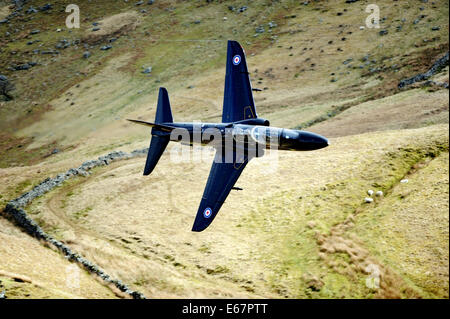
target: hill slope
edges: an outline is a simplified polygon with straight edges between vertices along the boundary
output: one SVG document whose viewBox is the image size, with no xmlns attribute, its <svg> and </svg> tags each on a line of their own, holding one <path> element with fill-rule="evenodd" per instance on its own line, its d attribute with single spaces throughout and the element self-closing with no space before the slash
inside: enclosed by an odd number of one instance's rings
<svg viewBox="0 0 450 319">
<path fill-rule="evenodd" d="M 211 162 L 173 164 L 166 153 L 152 176 L 141 177 L 143 159 L 133 159 L 95 170 L 92 176 L 71 181 L 33 202 L 27 210 L 42 228 L 135 289 L 151 297 L 334 297 L 338 298 L 399 297 L 448 298 L 448 88 L 448 65 L 426 81 L 399 89 L 400 80 L 428 71 L 436 60 L 448 52 L 448 1 L 379 1 L 381 29 L 363 28 L 369 1 L 306 1 L 156 1 L 152 4 L 120 1 L 111 6 L 111 1 L 80 2 L 81 29 L 66 29 L 65 1 L 54 0 L 49 10 L 45 0 L 26 1 L 21 9 L 0 0 L 0 73 L 16 86 L 9 102 L 0 95 L 0 202 L 2 206 L 42 180 L 114 149 L 127 151 L 148 146 L 149 131 L 125 122 L 125 118 L 154 119 L 157 89 L 160 85 L 168 88 L 175 120 L 220 121 L 221 115 L 227 38 L 237 40 L 245 47 L 253 87 L 263 90 L 254 94 L 259 115 L 278 127 L 304 128 L 331 138 L 332 146 L 322 151 L 298 154 L 280 151 L 275 171 L 264 158 L 251 162 L 238 183 L 245 191 L 231 194 L 210 231 L 196 235 L 189 232 Z M 8 262 L 0 266 L 0 279 L 9 297 L 113 297 L 115 292 L 100 285 L 96 279 L 83 274 L 83 281 L 93 289 L 74 291 L 65 286 L 64 267 L 71 264 L 0 217 L 0 259 Z M 366 206 L 363 201 L 368 189 L 384 190 L 385 196 Z M 381 275 L 380 289 L 369 289 L 365 283 L 376 267 Z M 39 260 L 40 275 L 25 265 L 42 255 L 49 256 Z M 17 274 L 31 279 L 22 286 L 12 279 Z M 20 247 L 23 257 L 13 253 Z M 49 280 L 52 272 L 60 274 Z M 399 183 L 406 176 L 408 183 Z"/>
</svg>

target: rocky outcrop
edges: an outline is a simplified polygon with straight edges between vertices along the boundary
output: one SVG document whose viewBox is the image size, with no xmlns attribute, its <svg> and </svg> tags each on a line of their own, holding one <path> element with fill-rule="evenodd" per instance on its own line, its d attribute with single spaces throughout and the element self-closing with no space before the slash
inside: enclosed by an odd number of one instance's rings
<svg viewBox="0 0 450 319">
<path fill-rule="evenodd" d="M 40 183 L 31 190 L 12 200 L 7 204 L 3 212 L 6 217 L 12 220 L 28 234 L 38 239 L 46 242 L 52 245 L 61 252 L 72 262 L 76 262 L 90 273 L 97 275 L 107 284 L 112 284 L 120 290 L 135 299 L 142 299 L 146 297 L 143 294 L 137 291 L 132 290 L 126 285 L 119 280 L 112 278 L 96 265 L 87 260 L 80 255 L 72 251 L 68 246 L 52 237 L 43 231 L 41 227 L 29 216 L 23 208 L 32 202 L 32 200 L 46 193 L 59 186 L 66 180 L 74 177 L 78 175 L 84 176 L 88 176 L 90 170 L 96 167 L 107 165 L 114 161 L 143 156 L 147 154 L 148 148 L 133 150 L 130 154 L 120 151 L 115 151 L 103 156 L 101 156 L 97 159 L 84 162 L 79 167 L 71 168 L 65 172 L 59 174 L 55 177 L 46 179 Z"/>
<path fill-rule="evenodd" d="M 426 80 L 443 69 L 449 62 L 449 52 L 447 52 L 444 56 L 437 60 L 433 65 L 428 71 L 424 73 L 420 73 L 410 78 L 405 79 L 400 81 L 398 85 L 398 88 L 403 88 L 412 84 Z"/>
</svg>

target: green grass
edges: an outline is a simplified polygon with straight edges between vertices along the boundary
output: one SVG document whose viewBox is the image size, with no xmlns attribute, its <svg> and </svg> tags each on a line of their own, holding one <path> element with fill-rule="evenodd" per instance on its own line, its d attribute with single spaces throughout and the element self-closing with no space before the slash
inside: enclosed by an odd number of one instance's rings
<svg viewBox="0 0 450 319">
<path fill-rule="evenodd" d="M 87 207 L 85 208 L 74 213 L 73 212 L 73 217 L 78 220 L 81 219 L 86 218 L 89 214 L 89 213 L 92 209 L 92 207 Z"/>
</svg>

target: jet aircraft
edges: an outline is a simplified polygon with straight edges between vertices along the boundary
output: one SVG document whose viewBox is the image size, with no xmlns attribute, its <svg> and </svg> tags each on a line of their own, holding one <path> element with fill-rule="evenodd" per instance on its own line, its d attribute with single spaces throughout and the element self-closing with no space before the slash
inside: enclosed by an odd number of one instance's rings
<svg viewBox="0 0 450 319">
<path fill-rule="evenodd" d="M 214 219 L 232 189 L 243 190 L 234 186 L 249 161 L 255 157 L 260 157 L 264 155 L 264 149 L 269 149 L 275 145 L 278 150 L 303 151 L 317 150 L 328 146 L 328 140 L 320 135 L 301 130 L 270 127 L 269 121 L 257 116 L 244 50 L 237 41 L 228 41 L 224 97 L 222 119 L 222 123 L 202 123 L 174 122 L 169 101 L 167 90 L 161 86 L 159 93 L 156 114 L 154 122 L 147 122 L 139 120 L 128 120 L 135 123 L 151 127 L 151 140 L 143 174 L 148 175 L 152 172 L 170 141 L 192 145 L 196 143 L 213 146 L 216 153 L 192 229 L 192 231 L 199 232 L 207 228 Z"/>
</svg>

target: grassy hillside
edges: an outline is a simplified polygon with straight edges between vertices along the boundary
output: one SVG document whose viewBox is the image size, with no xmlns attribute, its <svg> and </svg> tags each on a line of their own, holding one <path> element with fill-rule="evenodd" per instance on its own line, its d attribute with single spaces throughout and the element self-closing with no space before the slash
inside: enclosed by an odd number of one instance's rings
<svg viewBox="0 0 450 319">
<path fill-rule="evenodd" d="M 449 91 L 440 85 L 421 83 L 399 90 L 399 81 L 426 71 L 448 51 L 448 1 L 380 1 L 380 30 L 365 27 L 367 1 L 207 1 L 156 0 L 152 5 L 135 1 L 80 1 L 81 28 L 68 30 L 65 25 L 65 1 L 52 0 L 52 10 L 40 10 L 49 1 L 29 0 L 14 18 L 9 15 L 18 9 L 6 1 L 0 1 L 0 28 L 0 72 L 14 84 L 13 101 L 0 100 L 0 206 L 47 178 L 112 150 L 128 151 L 148 146 L 149 131 L 124 120 L 128 118 L 154 119 L 158 86 L 168 88 L 175 121 L 221 121 L 227 39 L 238 40 L 245 49 L 253 87 L 263 89 L 254 93 L 258 114 L 275 126 L 306 129 L 331 138 L 330 148 L 309 153 L 280 152 L 275 171 L 264 158 L 252 161 L 237 184 L 246 190 L 231 194 L 213 225 L 204 233 L 196 234 L 189 232 L 209 172 L 210 162 L 171 164 L 168 151 L 151 177 L 141 177 L 144 159 L 132 159 L 94 170 L 93 176 L 77 178 L 33 202 L 27 210 L 43 229 L 135 289 L 151 297 L 402 298 L 448 298 L 448 153 Z M 0 216 L 0 261 L 0 282 L 9 297 L 122 297 L 84 273 L 82 281 L 92 290 L 73 291 L 65 286 L 67 260 L 26 235 Z M 363 202 L 368 188 L 385 192 L 370 205 Z M 372 277 L 375 268 L 380 277 L 380 288 L 367 288 L 366 279 Z M 448 66 L 429 80 L 448 84 Z M 39 272 L 26 266 L 42 254 L 49 257 L 39 260 Z M 26 70 L 13 70 L 29 62 L 37 64 Z M 23 283 L 13 279 L 17 276 L 27 278 Z M 150 74 L 141 73 L 147 67 L 153 68 Z M 24 252 L 20 257 L 13 252 L 19 248 Z M 39 11 L 27 13 L 31 6 Z"/>
<path fill-rule="evenodd" d="M 267 172 L 267 162 L 255 160 L 251 162 L 238 183 L 245 191 L 232 193 L 209 231 L 193 235 L 190 231 L 194 215 L 210 166 L 208 161 L 195 165 L 191 163 L 171 164 L 167 153 L 152 178 L 142 177 L 143 159 L 127 161 L 112 168 L 102 169 L 89 178 L 81 178 L 37 200 L 30 208 L 31 215 L 51 234 L 69 244 L 108 271 L 130 283 L 150 297 L 293 297 L 445 297 L 449 278 L 439 277 L 448 261 L 448 253 L 445 249 L 448 219 L 447 213 L 448 179 L 435 181 L 436 175 L 445 176 L 448 162 L 448 134 L 444 125 L 431 128 L 361 135 L 330 140 L 333 145 L 326 150 L 308 153 L 280 152 L 277 170 Z M 403 228 L 400 234 L 414 237 L 421 231 L 434 243 L 442 241 L 435 252 L 409 244 L 403 247 L 403 237 L 385 238 L 385 245 L 390 247 L 396 241 L 406 257 L 411 250 L 420 264 L 429 268 L 437 282 L 422 291 L 416 289 L 417 282 L 410 282 L 411 273 L 397 273 L 399 254 L 386 252 L 381 241 L 370 242 L 370 238 L 376 238 L 388 228 L 394 231 L 397 224 Z M 439 171 L 431 171 L 428 166 L 422 170 L 426 180 L 416 180 L 411 177 L 407 188 L 434 188 L 439 197 L 419 195 L 421 204 L 398 202 L 399 181 L 432 158 Z M 364 269 L 370 264 L 380 265 L 385 277 L 394 278 L 394 283 L 375 293 L 366 288 Z M 392 210 L 415 216 L 409 226 L 385 216 Z M 367 189 L 382 190 L 386 195 L 372 204 L 363 203 Z M 309 287 L 309 276 L 317 277 L 324 289 Z M 413 221 L 427 215 L 427 231 Z M 430 207 L 435 217 L 428 216 Z M 429 233 L 430 227 L 436 227 L 436 231 Z"/>
</svg>

